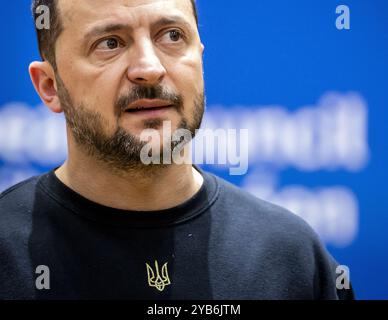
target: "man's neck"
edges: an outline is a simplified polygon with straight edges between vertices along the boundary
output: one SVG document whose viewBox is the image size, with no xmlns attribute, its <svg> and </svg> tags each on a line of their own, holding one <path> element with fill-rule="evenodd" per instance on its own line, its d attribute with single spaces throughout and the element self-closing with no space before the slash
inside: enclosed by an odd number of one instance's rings
<svg viewBox="0 0 388 320">
<path fill-rule="evenodd" d="M 191 165 L 180 165 L 172 164 L 166 167 L 162 167 L 153 175 L 147 176 L 134 172 L 130 171 L 117 174 L 112 170 L 98 163 L 90 161 L 86 162 L 85 161 L 79 162 L 69 160 L 55 171 L 56 176 L 67 186 L 84 197 L 99 204 L 114 208 L 127 210 L 146 211 L 152 211 L 165 209 L 174 207 L 184 202 L 189 199 L 199 190 L 203 183 L 203 176 Z"/>
</svg>

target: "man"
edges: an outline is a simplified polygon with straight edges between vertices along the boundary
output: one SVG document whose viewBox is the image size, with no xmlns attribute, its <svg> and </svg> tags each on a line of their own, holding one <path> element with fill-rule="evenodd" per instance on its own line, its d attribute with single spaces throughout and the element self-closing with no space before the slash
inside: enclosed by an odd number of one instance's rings
<svg viewBox="0 0 388 320">
<path fill-rule="evenodd" d="M 145 164 L 142 152 L 149 142 L 158 157 L 179 144 L 157 139 L 142 140 L 143 130 L 152 129 L 162 136 L 165 122 L 169 123 L 172 130 L 185 129 L 193 133 L 199 128 L 204 110 L 204 86 L 202 60 L 203 48 L 198 32 L 195 2 L 187 0 L 34 0 L 33 9 L 36 19 L 39 6 L 44 5 L 50 9 L 50 29 L 37 29 L 39 45 L 43 61 L 31 63 L 29 71 L 36 90 L 47 107 L 54 112 L 64 112 L 67 120 L 68 159 L 62 166 L 44 175 L 27 180 L 5 191 L 0 198 L 0 298 L 7 299 L 333 299 L 354 297 L 351 289 L 336 287 L 336 263 L 320 243 L 318 237 L 306 223 L 288 211 L 253 197 L 223 180 L 187 163 Z"/>
</svg>

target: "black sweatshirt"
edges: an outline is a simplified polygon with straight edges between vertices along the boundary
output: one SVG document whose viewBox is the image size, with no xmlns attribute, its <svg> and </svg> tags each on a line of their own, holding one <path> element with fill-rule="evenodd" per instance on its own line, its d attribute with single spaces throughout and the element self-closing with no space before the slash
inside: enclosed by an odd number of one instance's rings
<svg viewBox="0 0 388 320">
<path fill-rule="evenodd" d="M 63 184 L 52 171 L 41 176 L 32 178 L 9 189 L 0 195 L 0 299 L 222 299 L 353 299 L 353 290 L 336 289 L 336 262 L 325 249 L 312 229 L 300 218 L 284 209 L 254 197 L 222 179 L 203 171 L 204 183 L 200 190 L 189 200 L 174 208 L 153 212 L 126 211 L 103 206 L 86 199 Z"/>
</svg>

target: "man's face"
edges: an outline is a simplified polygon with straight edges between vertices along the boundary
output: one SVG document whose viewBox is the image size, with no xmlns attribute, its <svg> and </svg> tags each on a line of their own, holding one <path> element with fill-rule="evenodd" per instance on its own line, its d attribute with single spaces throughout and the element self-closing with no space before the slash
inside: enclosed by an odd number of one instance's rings
<svg viewBox="0 0 388 320">
<path fill-rule="evenodd" d="M 89 144 L 88 149 L 93 153 L 97 153 L 102 159 L 106 156 L 111 163 L 125 168 L 125 162 L 133 161 L 134 157 L 139 158 L 139 152 L 142 145 L 139 138 L 142 130 L 149 128 L 158 129 L 162 135 L 162 121 L 171 121 L 172 131 L 182 127 L 192 130 L 198 129 L 202 118 L 204 106 L 204 90 L 202 60 L 203 48 L 199 37 L 190 0 L 60 0 L 58 5 L 63 23 L 63 31 L 56 42 L 56 52 L 58 93 L 73 135 L 78 143 Z M 152 104 L 170 107 L 152 111 L 135 111 L 139 108 L 154 106 Z"/>
</svg>

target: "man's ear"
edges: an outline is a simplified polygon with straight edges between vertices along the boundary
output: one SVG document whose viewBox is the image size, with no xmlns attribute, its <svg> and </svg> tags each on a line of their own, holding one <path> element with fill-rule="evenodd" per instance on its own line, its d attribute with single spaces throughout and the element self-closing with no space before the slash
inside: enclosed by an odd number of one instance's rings
<svg viewBox="0 0 388 320">
<path fill-rule="evenodd" d="M 45 61 L 41 62 L 37 61 L 33 61 L 29 66 L 29 74 L 35 89 L 45 105 L 49 107 L 50 110 L 56 113 L 60 113 L 64 110 L 61 107 L 59 99 L 57 93 L 57 88 L 55 80 L 55 74 L 53 68 L 49 62 Z"/>
</svg>

